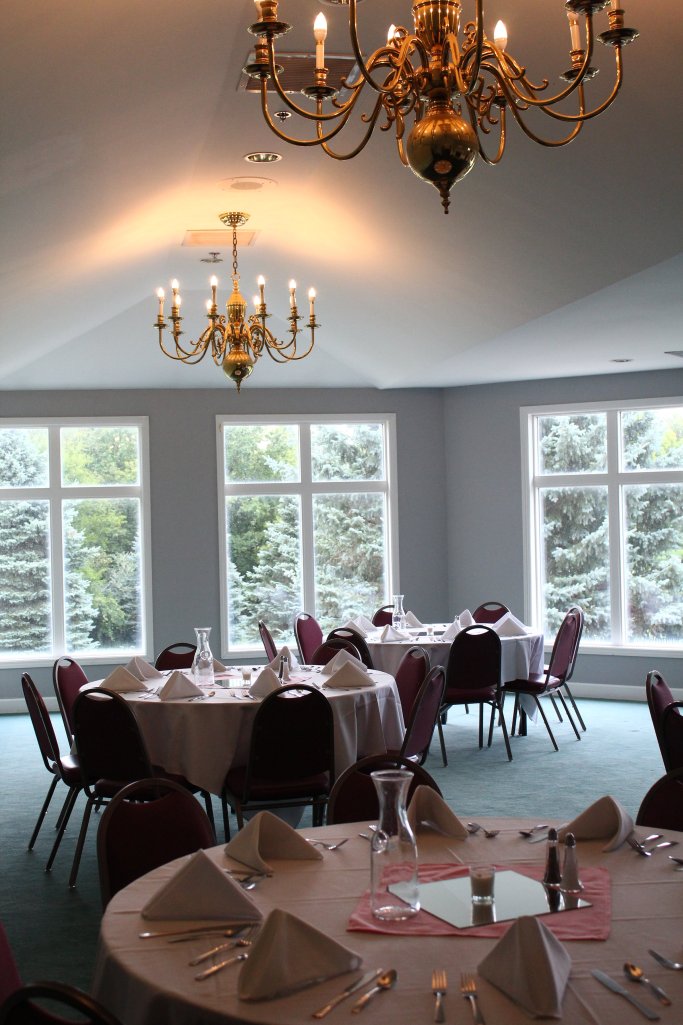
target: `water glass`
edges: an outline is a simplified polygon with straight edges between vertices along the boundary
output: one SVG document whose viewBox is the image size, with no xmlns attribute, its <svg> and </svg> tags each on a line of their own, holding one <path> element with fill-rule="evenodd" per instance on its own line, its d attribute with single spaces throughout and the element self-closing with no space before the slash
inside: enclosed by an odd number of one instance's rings
<svg viewBox="0 0 683 1025">
<path fill-rule="evenodd" d="M 471 899 L 473 904 L 478 905 L 490 905 L 494 903 L 495 866 L 480 864 L 470 866 Z"/>
</svg>

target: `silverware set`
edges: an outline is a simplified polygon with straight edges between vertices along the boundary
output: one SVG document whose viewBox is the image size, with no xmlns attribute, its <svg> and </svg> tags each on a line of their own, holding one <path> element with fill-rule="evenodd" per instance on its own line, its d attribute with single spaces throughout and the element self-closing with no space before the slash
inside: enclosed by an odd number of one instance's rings
<svg viewBox="0 0 683 1025">
<path fill-rule="evenodd" d="M 470 1002 L 473 1018 L 474 1025 L 485 1025 L 485 1020 L 479 1008 L 477 996 L 477 992 L 475 979 L 472 973 L 463 972 L 461 975 L 461 981 L 460 988 L 462 996 Z"/>
<path fill-rule="evenodd" d="M 499 829 L 489 830 L 475 822 L 467 822 L 467 830 L 470 835 L 474 835 L 481 830 L 486 838 L 494 838 L 498 835 L 500 831 Z"/>
<path fill-rule="evenodd" d="M 654 834 L 641 840 L 638 840 L 634 835 L 627 838 L 628 845 L 635 851 L 642 856 L 649 857 L 658 849 L 663 849 L 668 847 L 677 845 L 678 841 L 664 840 L 655 844 L 648 849 L 644 844 L 657 840 L 661 840 L 661 834 Z M 681 860 L 673 858 L 671 860 Z"/>
</svg>

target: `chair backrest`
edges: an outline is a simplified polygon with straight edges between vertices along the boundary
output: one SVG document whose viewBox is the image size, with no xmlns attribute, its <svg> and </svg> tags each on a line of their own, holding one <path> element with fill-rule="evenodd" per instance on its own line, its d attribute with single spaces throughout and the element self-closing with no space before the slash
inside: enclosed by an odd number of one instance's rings
<svg viewBox="0 0 683 1025">
<path fill-rule="evenodd" d="M 430 669 L 430 660 L 429 655 L 425 649 L 418 645 L 412 645 L 404 654 L 396 671 L 395 680 L 401 704 L 404 721 L 407 725 L 410 718 L 413 706 L 422 685 Z"/>
<path fill-rule="evenodd" d="M 683 831 L 683 767 L 668 773 L 655 782 L 643 799 L 638 810 L 636 821 L 636 825 Z"/>
<path fill-rule="evenodd" d="M 569 680 L 573 675 L 577 659 L 581 639 L 584 627 L 585 616 L 581 607 L 577 605 L 572 605 L 568 612 L 578 616 L 579 620 L 579 628 L 576 635 L 575 643 L 570 662 L 570 666 L 565 678 L 565 682 Z"/>
<path fill-rule="evenodd" d="M 23 673 L 21 679 L 22 688 L 27 708 L 45 767 L 51 772 L 58 772 L 60 752 L 53 726 L 43 698 L 31 677 L 28 673 Z"/>
<path fill-rule="evenodd" d="M 105 1008 L 86 993 L 69 985 L 56 982 L 38 982 L 25 985 L 16 990 L 0 1008 L 0 1025 L 121 1025 L 120 1021 Z M 71 1012 L 66 1018 L 61 1014 L 61 1010 L 78 1013 L 76 1019 Z"/>
<path fill-rule="evenodd" d="M 464 629 L 457 634 L 450 648 L 446 677 L 446 691 L 445 700 L 448 700 L 448 693 L 454 690 L 483 690 L 501 687 L 501 639 L 492 628 L 482 624 L 475 624 Z"/>
<path fill-rule="evenodd" d="M 683 766 L 683 720 L 673 694 L 663 676 L 655 669 L 646 674 L 646 696 L 655 732 L 665 769 L 670 772 Z"/>
<path fill-rule="evenodd" d="M 87 676 L 78 662 L 69 656 L 63 656 L 55 661 L 53 665 L 53 685 L 67 736 L 70 742 L 73 740 L 73 705 L 81 687 L 88 683 Z"/>
<path fill-rule="evenodd" d="M 400 752 L 402 758 L 418 758 L 422 764 L 428 753 L 437 719 L 442 705 L 445 686 L 445 669 L 441 666 L 434 666 L 425 679 L 415 700 Z"/>
<path fill-rule="evenodd" d="M 170 780 L 151 778 L 131 783 L 123 788 L 109 803 L 100 820 L 97 837 L 97 851 L 102 903 L 104 908 L 113 895 L 137 878 L 169 861 L 215 845 L 215 834 L 207 815 L 194 796 L 185 788 Z"/>
<path fill-rule="evenodd" d="M 383 606 L 374 613 L 372 620 L 373 625 L 380 627 L 392 624 L 393 618 L 393 604 Z"/>
<path fill-rule="evenodd" d="M 261 639 L 263 643 L 267 660 L 271 662 L 277 655 L 278 650 L 271 633 L 263 620 L 258 620 L 258 627 Z"/>
<path fill-rule="evenodd" d="M 475 623 L 491 624 L 497 622 L 510 611 L 507 606 L 501 603 L 491 601 L 479 605 L 472 614 Z"/>
<path fill-rule="evenodd" d="M 196 650 L 196 645 L 186 642 L 177 642 L 166 647 L 160 652 L 155 661 L 155 668 L 161 671 L 191 668 Z"/>
<path fill-rule="evenodd" d="M 339 637 L 335 637 L 322 642 L 311 654 L 310 658 L 306 663 L 310 665 L 325 665 L 341 650 L 347 651 L 361 662 L 362 662 L 361 654 L 354 644 L 349 640 Z"/>
<path fill-rule="evenodd" d="M 323 633 L 316 619 L 311 615 L 305 612 L 297 615 L 294 621 L 294 631 L 302 662 L 306 664 L 314 664 L 310 657 L 323 641 Z"/>
<path fill-rule="evenodd" d="M 555 638 L 548 666 L 547 675 L 555 677 L 565 682 L 576 658 L 583 622 L 583 612 L 576 606 L 569 609 L 561 623 Z"/>
<path fill-rule="evenodd" d="M 5 1000 L 13 993 L 21 987 L 21 980 L 11 947 L 2 922 L 0 922 L 0 1006 L 2 1006 Z"/>
<path fill-rule="evenodd" d="M 401 756 L 397 752 L 366 756 L 345 770 L 335 782 L 329 797 L 327 809 L 327 823 L 332 824 L 377 820 L 379 813 L 379 803 L 375 785 L 369 773 L 378 770 L 396 768 L 404 768 L 411 772 L 414 777 L 410 784 L 408 792 L 408 801 L 417 786 L 422 785 L 432 787 L 441 797 L 441 791 L 434 779 L 422 766 Z"/>
<path fill-rule="evenodd" d="M 348 640 L 356 647 L 360 655 L 362 661 L 368 669 L 374 669 L 372 658 L 367 644 L 364 637 L 357 631 L 346 627 L 336 628 L 329 633 L 327 639 L 328 640 L 338 637 Z"/>
<path fill-rule="evenodd" d="M 74 711 L 75 740 L 80 763 L 84 788 L 89 792 L 92 784 L 101 780 L 117 785 L 116 789 L 127 783 L 150 777 L 153 773 L 144 741 L 134 714 L 125 700 L 120 695 L 101 688 L 81 692 L 75 701 Z"/>
<path fill-rule="evenodd" d="M 246 794 L 253 779 L 277 780 L 278 784 L 318 774 L 329 773 L 330 785 L 334 777 L 334 726 L 331 705 L 325 696 L 314 687 L 297 684 L 285 686 L 270 694 L 261 702 L 254 719 L 246 775 Z"/>
</svg>

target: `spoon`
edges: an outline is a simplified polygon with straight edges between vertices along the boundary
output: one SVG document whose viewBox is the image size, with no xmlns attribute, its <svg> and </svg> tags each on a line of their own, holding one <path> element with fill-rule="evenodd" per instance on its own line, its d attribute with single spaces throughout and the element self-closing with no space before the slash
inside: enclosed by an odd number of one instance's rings
<svg viewBox="0 0 683 1025">
<path fill-rule="evenodd" d="M 626 962 L 623 967 L 625 975 L 632 980 L 643 984 L 649 987 L 663 1005 L 667 1006 L 671 1005 L 671 1001 L 663 990 L 644 976 L 643 969 L 631 963 Z"/>
<path fill-rule="evenodd" d="M 681 858 L 669 855 L 668 858 L 680 866 L 683 866 L 683 859 Z"/>
<path fill-rule="evenodd" d="M 470 835 L 474 835 L 482 828 L 480 824 L 475 822 L 467 822 L 467 830 Z"/>
<path fill-rule="evenodd" d="M 525 830 L 519 830 L 520 835 L 526 837 L 530 837 L 539 830 L 547 828 L 546 824 L 538 824 Z"/>
<path fill-rule="evenodd" d="M 669 959 L 649 948 L 648 953 L 663 967 L 674 970 L 683 970 L 683 964 Z"/>
<path fill-rule="evenodd" d="M 202 981 L 217 973 L 226 967 L 239 962 L 247 960 L 249 955 L 246 951 L 237 955 L 224 960 L 201 972 L 194 977 L 196 981 Z"/>
<path fill-rule="evenodd" d="M 395 983 L 397 978 L 397 970 L 391 969 L 379 976 L 376 985 L 366 992 L 351 1008 L 352 1013 L 359 1013 L 375 995 L 383 991 L 392 988 Z"/>
</svg>

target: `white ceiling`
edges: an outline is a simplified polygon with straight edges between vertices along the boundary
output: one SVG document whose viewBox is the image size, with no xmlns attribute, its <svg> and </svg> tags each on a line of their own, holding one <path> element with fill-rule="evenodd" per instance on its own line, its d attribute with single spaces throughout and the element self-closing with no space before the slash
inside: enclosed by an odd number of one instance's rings
<svg viewBox="0 0 683 1025">
<path fill-rule="evenodd" d="M 4 0 L 0 65 L 0 197 L 2 220 L 0 259 L 0 389 L 226 387 L 225 378 L 209 359 L 190 369 L 162 356 L 156 342 L 154 290 L 176 275 L 181 281 L 187 339 L 199 333 L 212 268 L 199 261 L 208 251 L 180 246 L 187 228 L 220 228 L 219 211 L 248 210 L 255 245 L 239 250 L 243 292 L 250 299 L 257 274 L 265 273 L 271 312 L 286 315 L 288 278 L 317 286 L 320 333 L 312 356 L 285 368 L 263 357 L 246 387 L 381 387 L 437 386 L 683 367 L 667 350 L 683 349 L 681 219 L 681 20 L 678 0 L 626 1 L 626 23 L 640 29 L 640 38 L 624 51 L 624 87 L 611 110 L 593 120 L 567 148 L 550 149 L 530 143 L 511 122 L 507 155 L 496 168 L 480 164 L 451 193 L 451 213 L 444 217 L 437 192 L 401 166 L 390 134 L 377 132 L 359 158 L 342 162 L 279 142 L 262 121 L 258 98 L 239 90 L 240 71 L 253 42 L 245 27 L 254 20 L 253 0 Z M 502 15 L 508 25 L 510 51 L 527 63 L 533 79 L 555 78 L 567 66 L 569 34 L 562 0 L 488 0 L 487 29 Z M 388 22 L 410 24 L 410 0 L 359 4 L 361 35 L 368 52 L 384 40 Z M 286 51 L 309 50 L 320 0 L 280 0 L 280 16 L 296 25 L 280 44 Z M 348 52 L 345 9 L 328 6 L 328 53 Z M 591 97 L 603 97 L 612 86 L 614 53 L 598 44 L 595 57 L 602 70 L 589 88 Z M 226 178 L 264 173 L 278 184 L 255 192 L 221 188 Z M 275 148 L 285 159 L 263 170 L 243 162 L 245 152 Z M 225 297 L 231 252 L 217 269 Z M 270 324 L 283 333 L 286 322 L 274 315 Z"/>
</svg>

